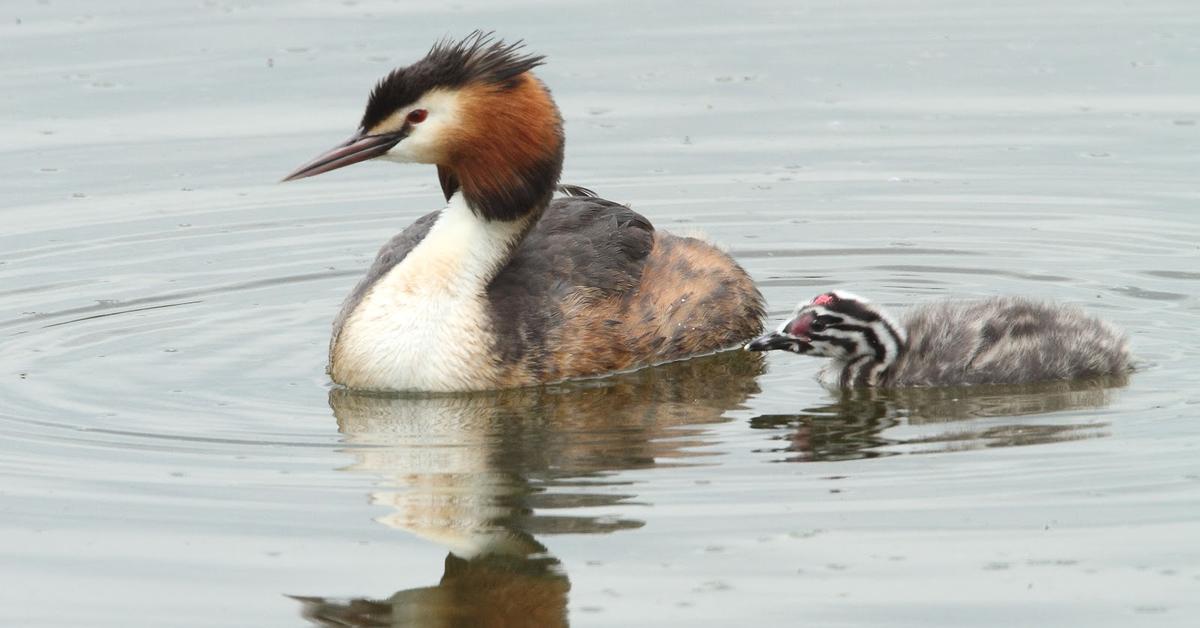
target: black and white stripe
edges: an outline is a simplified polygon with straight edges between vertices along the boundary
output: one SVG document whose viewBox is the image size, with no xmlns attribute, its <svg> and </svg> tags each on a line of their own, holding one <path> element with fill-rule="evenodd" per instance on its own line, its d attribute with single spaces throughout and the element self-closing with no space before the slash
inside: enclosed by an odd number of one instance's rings
<svg viewBox="0 0 1200 628">
<path fill-rule="evenodd" d="M 904 334 L 888 315 L 865 300 L 846 293 L 834 293 L 838 297 L 836 301 L 820 305 L 806 305 L 797 312 L 797 317 L 811 314 L 814 318 L 814 325 L 819 325 L 822 320 L 837 320 L 832 324 L 813 328 L 809 338 L 813 348 L 808 354 L 834 358 L 834 369 L 841 372 L 837 380 L 842 388 L 886 385 L 889 374 L 904 350 L 906 342 Z"/>
</svg>

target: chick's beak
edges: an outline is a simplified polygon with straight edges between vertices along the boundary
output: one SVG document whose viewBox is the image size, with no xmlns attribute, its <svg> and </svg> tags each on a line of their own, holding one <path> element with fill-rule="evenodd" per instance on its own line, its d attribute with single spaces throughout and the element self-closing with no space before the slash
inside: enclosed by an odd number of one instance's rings
<svg viewBox="0 0 1200 628">
<path fill-rule="evenodd" d="M 763 335 L 753 340 L 745 345 L 744 349 L 750 351 L 793 350 L 799 341 L 795 338 L 782 334 L 777 331 L 773 331 Z"/>
<path fill-rule="evenodd" d="M 380 156 L 384 154 L 406 137 L 404 133 L 395 133 L 370 135 L 361 130 L 343 143 L 323 153 L 285 177 L 283 182 L 309 177 Z"/>
</svg>

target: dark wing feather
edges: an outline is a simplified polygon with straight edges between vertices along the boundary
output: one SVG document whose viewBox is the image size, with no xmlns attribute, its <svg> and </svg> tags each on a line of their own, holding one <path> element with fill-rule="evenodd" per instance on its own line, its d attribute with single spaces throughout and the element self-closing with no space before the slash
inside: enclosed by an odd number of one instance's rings
<svg viewBox="0 0 1200 628">
<path fill-rule="evenodd" d="M 626 206 L 599 198 L 574 196 L 553 200 L 540 220 L 518 247 L 509 263 L 487 289 L 493 312 L 493 332 L 498 341 L 496 358 L 506 363 L 530 359 L 535 372 L 543 357 L 530 353 L 544 349 L 547 334 L 562 323 L 562 305 L 570 298 L 599 299 L 632 291 L 639 285 L 646 258 L 654 244 L 654 228 L 644 217 Z"/>
<path fill-rule="evenodd" d="M 404 259 L 413 248 L 422 241 L 438 217 L 439 212 L 435 211 L 421 217 L 387 242 L 380 250 L 370 268 L 346 299 L 333 325 L 333 333 L 331 342 L 335 343 L 348 317 L 375 283 Z"/>
</svg>

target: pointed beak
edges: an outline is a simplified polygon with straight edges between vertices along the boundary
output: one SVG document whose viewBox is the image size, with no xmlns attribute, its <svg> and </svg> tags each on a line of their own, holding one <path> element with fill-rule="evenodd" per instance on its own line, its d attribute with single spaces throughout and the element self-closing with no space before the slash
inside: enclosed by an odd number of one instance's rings
<svg viewBox="0 0 1200 628">
<path fill-rule="evenodd" d="M 813 349 L 807 337 L 795 336 L 777 331 L 764 334 L 745 345 L 744 350 L 762 352 L 776 350 L 782 350 L 804 355 Z"/>
<path fill-rule="evenodd" d="M 799 342 L 797 339 L 786 336 L 776 331 L 765 334 L 753 340 L 745 345 L 744 349 L 750 351 L 788 350 Z"/>
<path fill-rule="evenodd" d="M 368 135 L 360 131 L 345 142 L 323 153 L 285 177 L 282 182 L 290 181 L 316 175 L 380 156 L 386 153 L 406 136 L 402 133 Z"/>
</svg>

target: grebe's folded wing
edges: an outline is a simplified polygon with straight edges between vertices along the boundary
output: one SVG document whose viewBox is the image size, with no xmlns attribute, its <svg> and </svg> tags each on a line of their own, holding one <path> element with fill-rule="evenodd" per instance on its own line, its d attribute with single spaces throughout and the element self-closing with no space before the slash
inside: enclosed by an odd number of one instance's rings
<svg viewBox="0 0 1200 628">
<path fill-rule="evenodd" d="M 513 282 L 539 284 L 525 287 L 540 295 L 561 294 L 575 291 L 600 297 L 633 289 L 639 284 L 646 259 L 654 243 L 654 228 L 647 219 L 626 206 L 600 198 L 572 196 L 553 200 L 543 216 L 519 247 L 509 265 L 495 280 L 492 287 L 503 290 Z"/>
</svg>

